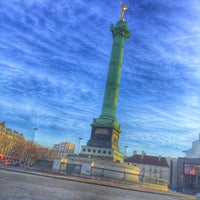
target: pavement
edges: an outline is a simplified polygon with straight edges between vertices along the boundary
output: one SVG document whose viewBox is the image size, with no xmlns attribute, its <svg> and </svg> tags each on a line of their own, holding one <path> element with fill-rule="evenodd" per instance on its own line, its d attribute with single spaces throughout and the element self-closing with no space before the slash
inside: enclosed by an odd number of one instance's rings
<svg viewBox="0 0 200 200">
<path fill-rule="evenodd" d="M 192 195 L 187 195 L 185 194 L 168 191 L 163 191 L 161 187 L 160 189 L 159 186 L 143 184 L 139 184 L 133 183 L 135 184 L 130 184 L 119 182 L 118 182 L 111 180 L 104 180 L 91 177 L 83 177 L 71 176 L 50 171 L 38 170 L 34 169 L 30 169 L 18 167 L 10 167 L 0 166 L 0 169 L 12 171 L 40 176 L 54 178 L 58 179 L 67 180 L 85 183 L 89 184 L 98 185 L 116 188 L 128 190 L 143 192 L 148 193 L 157 194 L 175 197 L 178 198 L 191 200 L 195 200 L 195 197 Z"/>
</svg>

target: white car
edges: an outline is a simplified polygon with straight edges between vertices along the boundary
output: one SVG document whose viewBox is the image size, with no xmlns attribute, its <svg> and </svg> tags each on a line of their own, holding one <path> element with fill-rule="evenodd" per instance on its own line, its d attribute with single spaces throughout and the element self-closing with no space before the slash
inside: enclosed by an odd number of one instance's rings
<svg viewBox="0 0 200 200">
<path fill-rule="evenodd" d="M 196 196 L 196 200 L 200 200 L 200 193 L 197 193 Z"/>
</svg>

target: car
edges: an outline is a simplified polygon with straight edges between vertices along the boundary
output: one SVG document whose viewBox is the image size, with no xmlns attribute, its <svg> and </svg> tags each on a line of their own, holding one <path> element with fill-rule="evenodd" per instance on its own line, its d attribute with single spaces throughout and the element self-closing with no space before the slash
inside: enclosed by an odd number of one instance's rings
<svg viewBox="0 0 200 200">
<path fill-rule="evenodd" d="M 200 193 L 197 193 L 196 196 L 196 200 L 200 200 Z"/>
<path fill-rule="evenodd" d="M 11 165 L 10 164 L 10 162 L 6 161 L 4 161 L 4 165 L 7 166 Z"/>
</svg>

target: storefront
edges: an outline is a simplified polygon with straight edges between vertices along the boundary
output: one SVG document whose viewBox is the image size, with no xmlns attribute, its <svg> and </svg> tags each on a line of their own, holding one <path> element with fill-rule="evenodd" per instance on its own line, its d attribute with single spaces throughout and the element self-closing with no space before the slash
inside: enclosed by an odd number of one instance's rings
<svg viewBox="0 0 200 200">
<path fill-rule="evenodd" d="M 191 193 L 191 194 L 195 193 L 200 192 L 200 160 L 199 158 L 195 159 L 196 158 L 178 158 L 178 186 L 177 190 L 181 192 L 187 193 Z"/>
</svg>

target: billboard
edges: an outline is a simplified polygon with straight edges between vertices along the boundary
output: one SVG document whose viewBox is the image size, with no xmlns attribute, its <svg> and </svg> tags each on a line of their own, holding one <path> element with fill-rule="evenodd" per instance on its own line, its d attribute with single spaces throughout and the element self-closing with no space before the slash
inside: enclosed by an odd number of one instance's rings
<svg viewBox="0 0 200 200">
<path fill-rule="evenodd" d="M 188 164 L 184 164 L 184 174 L 191 175 L 200 175 L 200 165 Z"/>
</svg>

